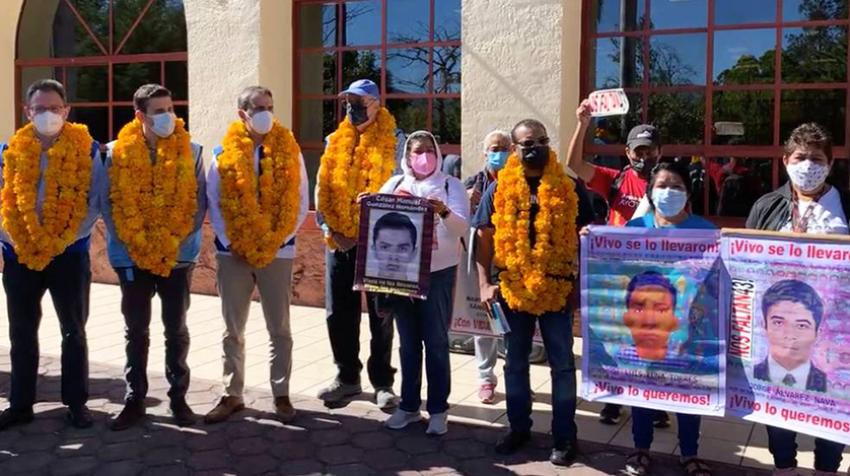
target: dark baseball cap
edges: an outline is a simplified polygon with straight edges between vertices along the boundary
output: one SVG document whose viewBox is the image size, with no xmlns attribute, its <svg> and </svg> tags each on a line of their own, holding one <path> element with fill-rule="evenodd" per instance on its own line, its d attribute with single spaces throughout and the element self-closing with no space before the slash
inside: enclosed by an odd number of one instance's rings
<svg viewBox="0 0 850 476">
<path fill-rule="evenodd" d="M 631 129 L 628 135 L 627 144 L 628 148 L 632 150 L 642 146 L 656 147 L 660 146 L 660 140 L 657 128 L 651 125 L 645 124 L 641 124 Z"/>
</svg>

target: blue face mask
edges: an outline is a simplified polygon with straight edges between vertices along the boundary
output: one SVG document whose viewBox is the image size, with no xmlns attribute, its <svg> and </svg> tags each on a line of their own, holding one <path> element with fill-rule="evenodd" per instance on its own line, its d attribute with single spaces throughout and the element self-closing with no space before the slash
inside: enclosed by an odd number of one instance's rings
<svg viewBox="0 0 850 476">
<path fill-rule="evenodd" d="M 493 172 L 497 172 L 502 169 L 505 165 L 508 157 L 508 151 L 487 151 L 487 165 Z"/>
<path fill-rule="evenodd" d="M 653 188 L 651 196 L 653 204 L 660 215 L 666 218 L 670 218 L 679 214 L 686 206 L 688 198 L 687 193 L 681 190 L 669 188 Z"/>
</svg>

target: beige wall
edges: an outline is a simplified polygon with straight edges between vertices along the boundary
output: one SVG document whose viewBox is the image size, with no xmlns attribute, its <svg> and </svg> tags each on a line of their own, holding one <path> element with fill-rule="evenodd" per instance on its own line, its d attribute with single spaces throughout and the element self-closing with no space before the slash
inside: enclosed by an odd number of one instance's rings
<svg viewBox="0 0 850 476">
<path fill-rule="evenodd" d="M 581 20 L 581 2 L 577 0 L 464 0 L 462 15 L 462 134 L 464 174 L 471 174 L 482 166 L 481 142 L 486 133 L 495 128 L 508 129 L 521 119 L 528 117 L 539 119 L 545 124 L 562 158 L 575 122 L 574 113 L 579 91 L 579 63 Z"/>
<path fill-rule="evenodd" d="M 4 0 L 3 6 L 0 10 L 0 31 L 6 32 L 0 36 L 0 111 L 5 111 L 0 116 L 0 137 L 4 141 L 14 132 L 16 115 L 15 104 L 15 70 L 14 63 L 16 56 L 15 50 L 16 46 L 19 17 L 24 0 Z"/>
</svg>

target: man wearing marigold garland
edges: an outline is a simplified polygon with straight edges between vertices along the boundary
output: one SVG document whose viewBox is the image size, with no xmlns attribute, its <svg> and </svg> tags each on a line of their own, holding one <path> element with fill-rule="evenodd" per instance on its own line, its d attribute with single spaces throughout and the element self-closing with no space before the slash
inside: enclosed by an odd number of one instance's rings
<svg viewBox="0 0 850 476">
<path fill-rule="evenodd" d="M 69 113 L 64 86 L 55 80 L 38 80 L 27 89 L 25 113 L 30 122 L 16 132 L 3 152 L 0 211 L 2 217 L 3 283 L 6 294 L 11 346 L 11 386 L 9 394 L 10 407 L 0 414 L 0 430 L 32 421 L 36 394 L 39 354 L 38 329 L 42 314 L 41 299 L 48 290 L 60 322 L 62 337 L 62 368 L 61 387 L 62 401 L 68 408 L 67 418 L 74 427 L 85 428 L 92 425 L 92 419 L 86 404 L 88 397 L 88 357 L 85 327 L 88 315 L 91 278 L 89 250 L 90 234 L 98 215 L 104 175 L 98 144 L 93 140 L 85 125 L 66 122 Z"/>
<path fill-rule="evenodd" d="M 549 460 L 556 465 L 570 465 L 575 458 L 577 431 L 575 422 L 576 396 L 575 360 L 572 350 L 572 312 L 568 303 L 573 288 L 578 257 L 578 229 L 593 220 L 592 207 L 583 187 L 569 178 L 551 150 L 545 127 L 538 120 L 526 119 L 516 124 L 511 134 L 516 150 L 498 176 L 498 181 L 490 185 L 482 198 L 472 225 L 477 228 L 478 242 L 476 260 L 479 272 L 480 297 L 485 306 L 501 305 L 511 330 L 504 338 L 507 351 L 505 372 L 507 411 L 511 430 L 495 447 L 500 454 L 512 454 L 529 441 L 532 425 L 529 374 L 529 359 L 536 320 L 539 325 L 551 368 L 553 417 L 552 422 L 553 449 Z M 497 276 L 490 275 L 491 263 L 499 271 Z"/>
<path fill-rule="evenodd" d="M 216 407 L 205 416 L 206 423 L 219 423 L 244 407 L 243 395 L 245 368 L 244 333 L 254 288 L 258 288 L 270 341 L 270 382 L 278 418 L 284 422 L 290 422 L 296 417 L 289 396 L 292 357 L 292 342 L 289 311 L 293 261 L 295 256 L 295 234 L 306 216 L 310 204 L 306 171 L 300 149 L 292 133 L 275 119 L 272 91 L 260 86 L 245 88 L 238 98 L 238 120 L 230 124 L 221 146 L 216 148 L 207 179 L 207 195 L 211 221 L 216 235 L 215 244 L 217 251 L 217 283 L 226 327 L 223 338 L 224 395 Z"/>
<path fill-rule="evenodd" d="M 201 229 L 206 211 L 205 179 L 200 145 L 191 143 L 184 121 L 175 116 L 171 92 L 159 84 L 145 84 L 134 93 L 135 119 L 121 129 L 117 140 L 107 144 L 107 191 L 102 198 L 102 210 L 107 229 L 109 260 L 118 276 L 122 293 L 121 305 L 126 327 L 126 356 L 125 375 L 127 386 L 124 409 L 111 423 L 111 430 L 127 430 L 145 416 L 144 400 L 148 391 L 147 369 L 152 298 L 158 293 L 162 303 L 162 318 L 165 331 L 166 377 L 170 385 L 170 409 L 178 426 L 192 425 L 197 418 L 184 400 L 191 379 L 187 361 L 190 340 L 185 317 L 190 303 L 190 285 L 192 273 L 200 253 Z"/>
<path fill-rule="evenodd" d="M 360 343 L 361 293 L 353 290 L 357 251 L 356 240 L 359 229 L 359 208 L 356 198 L 362 193 L 376 193 L 395 171 L 399 155 L 403 155 L 404 136 L 397 131 L 395 119 L 380 103 L 378 86 L 372 81 L 363 79 L 354 82 L 339 95 L 346 101 L 347 115 L 336 131 L 328 137 L 326 149 L 321 159 L 316 190 L 317 221 L 324 231 L 328 249 L 326 256 L 326 307 L 329 338 L 338 373 L 333 383 L 319 392 L 318 397 L 328 404 L 335 404 L 347 398 L 361 393 L 360 375 L 362 364 L 359 358 Z M 375 391 L 375 402 L 382 410 L 397 406 L 397 398 L 392 389 L 395 370 L 391 365 L 393 330 L 393 316 L 378 312 L 378 295 L 366 294 L 371 336 L 370 355 L 367 365 L 369 378 Z"/>
</svg>

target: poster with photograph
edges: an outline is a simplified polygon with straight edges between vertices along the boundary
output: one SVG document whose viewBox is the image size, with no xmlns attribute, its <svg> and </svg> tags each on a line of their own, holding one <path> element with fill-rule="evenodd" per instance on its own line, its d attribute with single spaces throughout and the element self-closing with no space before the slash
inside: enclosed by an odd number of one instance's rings
<svg viewBox="0 0 850 476">
<path fill-rule="evenodd" d="M 360 227 L 354 289 L 425 299 L 428 293 L 432 247 L 434 246 L 434 214 L 431 206 L 426 199 L 404 196 L 380 194 L 367 197 L 361 203 Z"/>
<path fill-rule="evenodd" d="M 586 400 L 629 405 L 690 414 L 723 415 L 725 402 L 725 325 L 721 317 L 725 299 L 721 293 L 722 264 L 720 260 L 720 232 L 714 230 L 657 229 L 609 227 L 591 227 L 590 235 L 581 237 L 581 291 L 583 324 L 582 395 Z"/>
<path fill-rule="evenodd" d="M 730 277 L 725 294 L 730 295 L 730 327 L 727 357 L 727 413 L 749 420 L 788 429 L 850 445 L 850 305 L 850 238 L 841 236 L 820 236 L 724 229 L 722 253 Z"/>
</svg>

